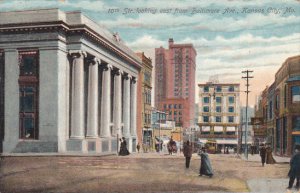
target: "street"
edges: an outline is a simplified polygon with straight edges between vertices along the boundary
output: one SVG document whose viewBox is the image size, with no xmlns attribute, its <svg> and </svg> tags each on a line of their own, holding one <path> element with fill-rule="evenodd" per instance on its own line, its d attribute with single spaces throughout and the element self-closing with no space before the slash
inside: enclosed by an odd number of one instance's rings
<svg viewBox="0 0 300 193">
<path fill-rule="evenodd" d="M 246 161 L 233 154 L 210 154 L 213 169 L 215 174 L 212 178 L 198 176 L 200 161 L 198 156 L 194 154 L 191 161 L 191 165 L 189 169 L 185 169 L 185 160 L 183 155 L 166 155 L 155 153 L 141 153 L 139 154 L 134 154 L 124 157 L 114 155 L 97 157 L 93 156 L 85 157 L 65 157 L 61 156 L 39 157 L 3 157 L 1 163 L 0 186 L 0 193 L 7 192 L 7 193 L 16 192 L 250 192 L 249 187 L 256 187 L 256 192 L 264 192 L 254 183 L 259 182 L 262 186 L 264 181 L 274 179 L 277 185 L 279 180 L 282 183 L 280 192 L 285 192 L 287 184 L 287 176 L 289 165 L 285 163 L 263 166 L 257 161 Z"/>
</svg>

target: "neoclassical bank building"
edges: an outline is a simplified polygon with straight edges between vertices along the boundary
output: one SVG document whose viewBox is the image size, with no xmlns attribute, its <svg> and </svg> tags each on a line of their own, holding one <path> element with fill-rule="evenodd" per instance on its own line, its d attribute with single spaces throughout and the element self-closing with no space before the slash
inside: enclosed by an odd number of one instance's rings
<svg viewBox="0 0 300 193">
<path fill-rule="evenodd" d="M 1 150 L 3 154 L 36 152 L 41 153 L 94 153 L 117 152 L 119 137 L 126 137 L 130 152 L 135 150 L 137 138 L 136 132 L 137 82 L 138 74 L 141 69 L 141 61 L 134 52 L 124 45 L 117 34 L 113 34 L 79 12 L 63 12 L 58 9 L 43 9 L 39 10 L 8 12 L 0 12 L 0 113 L 1 117 L 0 124 Z"/>
</svg>

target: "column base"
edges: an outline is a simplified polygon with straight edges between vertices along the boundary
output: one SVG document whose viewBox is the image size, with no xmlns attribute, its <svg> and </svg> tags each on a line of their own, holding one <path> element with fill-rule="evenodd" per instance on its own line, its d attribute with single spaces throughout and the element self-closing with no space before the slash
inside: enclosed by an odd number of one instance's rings
<svg viewBox="0 0 300 193">
<path fill-rule="evenodd" d="M 84 139 L 84 136 L 70 136 L 70 139 L 74 139 L 77 140 L 75 139 L 82 140 Z"/>
<path fill-rule="evenodd" d="M 68 152 L 79 152 L 86 153 L 87 151 L 87 141 L 86 141 L 83 139 L 75 139 L 73 138 L 66 141 L 66 148 Z"/>
</svg>

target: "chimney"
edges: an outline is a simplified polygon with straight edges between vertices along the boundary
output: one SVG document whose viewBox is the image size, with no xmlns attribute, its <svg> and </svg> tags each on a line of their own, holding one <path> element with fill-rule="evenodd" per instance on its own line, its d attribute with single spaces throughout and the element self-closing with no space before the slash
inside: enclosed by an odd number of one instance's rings
<svg viewBox="0 0 300 193">
<path fill-rule="evenodd" d="M 174 41 L 173 38 L 169 38 L 169 47 L 173 45 Z"/>
</svg>

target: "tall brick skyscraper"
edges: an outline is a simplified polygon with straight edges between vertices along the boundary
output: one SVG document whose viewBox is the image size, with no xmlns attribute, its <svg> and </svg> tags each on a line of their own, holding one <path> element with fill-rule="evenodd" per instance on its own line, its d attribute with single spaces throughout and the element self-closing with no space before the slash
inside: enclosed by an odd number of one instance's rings
<svg viewBox="0 0 300 193">
<path fill-rule="evenodd" d="M 195 83 L 196 61 L 196 51 L 192 44 L 174 44 L 173 38 L 169 38 L 169 50 L 162 47 L 155 49 L 155 106 L 160 110 L 165 111 L 169 113 L 169 119 L 176 121 L 176 126 L 182 126 L 185 128 L 192 126 L 194 121 L 195 91 Z"/>
</svg>

